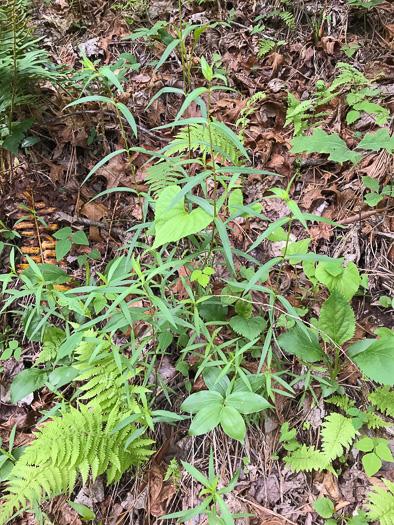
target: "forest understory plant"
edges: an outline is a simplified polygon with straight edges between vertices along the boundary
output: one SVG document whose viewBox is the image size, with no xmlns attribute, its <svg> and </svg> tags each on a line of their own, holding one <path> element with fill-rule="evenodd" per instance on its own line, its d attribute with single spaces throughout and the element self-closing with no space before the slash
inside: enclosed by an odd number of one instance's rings
<svg viewBox="0 0 394 525">
<path fill-rule="evenodd" d="M 32 443 L 23 450 L 1 449 L 0 463 L 7 464 L 5 501 L 0 512 L 0 523 L 5 523 L 23 509 L 37 509 L 42 501 L 64 492 L 72 496 L 77 483 L 106 474 L 108 483 L 118 481 L 123 473 L 145 468 L 152 454 L 159 423 L 187 425 L 190 436 L 206 436 L 215 429 L 243 446 L 249 428 L 258 427 L 276 408 L 276 395 L 290 398 L 301 407 L 306 397 L 336 407 L 321 423 L 321 442 L 312 447 L 295 440 L 296 431 L 284 423 L 279 441 L 289 454 L 283 460 L 294 471 L 330 470 L 336 476 L 351 446 L 365 453 L 362 460 L 368 476 L 376 473 L 382 460 L 390 461 L 385 438 L 361 436 L 364 431 L 384 429 L 393 413 L 393 330 L 380 328 L 366 338 L 354 342 L 356 327 L 355 300 L 368 291 L 368 281 L 354 262 L 312 252 L 311 223 L 324 224 L 338 229 L 342 226 L 320 215 L 302 212 L 292 192 L 301 176 L 298 167 L 288 180 L 271 171 L 254 168 L 245 133 L 249 119 L 267 94 L 257 93 L 249 98 L 239 120 L 230 125 L 213 116 L 212 105 L 216 92 L 240 96 L 229 84 L 219 56 L 194 60 L 200 35 L 219 24 L 200 25 L 183 22 L 180 2 L 180 27 L 173 28 L 162 21 L 134 33 L 129 40 L 159 41 L 167 47 L 153 68 L 156 73 L 170 58 L 181 62 L 184 88 L 166 86 L 153 95 L 148 105 L 170 93 L 180 99 L 174 120 L 156 128 L 155 132 L 173 131 L 169 144 L 157 152 L 137 145 L 137 117 L 119 98 L 125 95 L 128 75 L 140 68 L 131 53 L 122 53 L 115 64 L 101 66 L 82 54 L 81 96 L 63 109 L 80 104 L 94 104 L 115 110 L 121 137 L 117 145 L 89 171 L 82 184 L 94 179 L 99 169 L 118 155 L 126 158 L 131 174 L 132 188 L 110 188 L 95 195 L 91 201 L 122 191 L 136 195 L 142 222 L 133 225 L 122 252 L 93 273 L 86 257 L 95 258 L 91 251 L 77 261 L 87 272 L 74 277 L 60 267 L 27 257 L 28 267 L 18 273 L 14 251 L 10 261 L 10 271 L 0 276 L 4 301 L 1 312 L 6 312 L 22 327 L 23 337 L 40 351 L 33 364 L 16 375 L 10 391 L 13 404 L 45 387 L 55 398 L 53 409 L 40 421 Z M 302 103 L 290 92 L 285 126 L 292 125 L 291 154 L 327 154 L 329 161 L 357 167 L 366 152 L 394 151 L 393 141 L 387 128 L 387 110 L 371 100 L 380 94 L 355 67 L 338 63 L 339 75 L 328 88 L 322 80 L 311 97 Z M 228 487 L 220 488 L 211 448 L 207 478 L 191 464 L 182 460 L 183 469 L 203 486 L 197 508 L 169 514 L 162 519 L 188 520 L 205 513 L 210 523 L 231 524 L 248 514 L 231 514 L 224 495 L 234 490 L 241 470 L 234 467 Z M 347 103 L 347 122 L 350 126 L 365 112 L 376 116 L 377 133 L 366 133 L 351 149 L 342 137 L 319 128 L 327 115 L 324 106 L 340 95 Z M 349 398 L 340 372 L 350 363 L 362 371 L 364 383 L 380 385 L 368 397 L 371 407 L 358 409 Z M 389 523 L 394 495 L 391 481 L 385 480 L 388 491 L 378 488 L 370 494 L 366 519 Z M 74 245 L 88 246 L 87 235 L 68 226 L 55 233 L 57 262 L 66 257 Z M 189 395 L 174 409 L 177 393 L 159 374 L 166 357 L 174 358 L 176 372 Z M 269 187 L 261 198 L 249 203 L 244 192 L 247 177 L 270 177 Z M 301 301 L 298 285 L 293 300 L 280 290 L 281 278 L 290 271 L 308 283 Z M 244 230 L 241 244 L 232 241 L 237 225 L 252 221 L 265 225 L 251 242 Z M 287 213 L 275 222 L 263 214 L 262 202 L 277 198 Z M 137 180 L 133 154 L 144 154 L 149 190 L 142 189 Z M 3 359 L 21 355 L 18 338 L 7 332 Z M 258 249 L 279 242 L 285 243 L 276 257 L 257 258 Z M 340 524 L 328 502 L 314 506 L 319 515 Z M 274 15 L 293 28 L 294 16 L 286 16 L 286 1 Z M 322 304 L 313 318 L 308 310 L 315 292 Z M 15 89 L 7 106 L 13 116 L 19 91 Z M 363 178 L 364 184 L 378 195 L 380 185 Z M 12 115 L 2 128 L 14 132 Z M 165 399 L 166 410 L 157 409 L 156 399 Z M 294 228 L 302 235 L 298 241 L 290 237 Z M 180 475 L 174 463 L 171 469 L 174 479 Z M 125 122 L 134 134 L 130 138 Z"/>
</svg>

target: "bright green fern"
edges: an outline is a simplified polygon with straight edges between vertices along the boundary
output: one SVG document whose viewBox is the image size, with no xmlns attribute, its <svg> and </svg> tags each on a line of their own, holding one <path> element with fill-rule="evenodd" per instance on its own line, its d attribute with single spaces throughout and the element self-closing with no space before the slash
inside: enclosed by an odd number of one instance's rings
<svg viewBox="0 0 394 525">
<path fill-rule="evenodd" d="M 13 469 L 8 483 L 6 501 L 1 508 L 0 525 L 5 524 L 13 513 L 21 507 L 39 502 L 46 496 L 51 497 L 62 492 L 71 492 L 76 482 L 77 475 L 81 474 L 84 485 L 90 472 L 93 479 L 106 472 L 108 482 L 118 481 L 123 473 L 132 466 L 138 466 L 153 453 L 149 448 L 152 443 L 149 439 L 135 438 L 125 451 L 125 444 L 129 437 L 138 429 L 133 425 L 128 425 L 112 434 L 115 427 L 126 417 L 131 415 L 132 411 L 124 411 L 115 406 L 112 411 L 104 416 L 102 408 L 96 401 L 88 405 L 79 404 L 79 409 L 71 407 L 45 424 L 35 435 L 36 439 L 28 447 Z"/>
<path fill-rule="evenodd" d="M 333 413 L 326 417 L 322 425 L 324 427 L 321 433 L 323 442 L 322 446 L 324 454 L 328 463 L 335 459 L 343 454 L 345 448 L 350 447 L 357 433 L 351 421 L 351 419 L 337 413 Z"/>
<path fill-rule="evenodd" d="M 104 411 L 110 410 L 117 405 L 127 405 L 128 409 L 132 409 L 136 413 L 140 413 L 140 408 L 138 404 L 132 396 L 149 390 L 140 386 L 134 386 L 129 384 L 132 379 L 136 376 L 141 368 L 131 369 L 128 360 L 122 355 L 118 353 L 116 348 L 109 342 L 104 340 L 96 342 L 82 341 L 75 351 L 76 362 L 73 367 L 82 371 L 80 375 L 76 377 L 76 381 L 88 381 L 80 387 L 80 391 L 85 392 L 78 399 L 98 402 Z M 93 338 L 94 334 L 94 329 L 86 332 L 85 338 Z"/>
<path fill-rule="evenodd" d="M 91 329 L 84 333 L 84 339 L 74 351 L 75 357 L 73 367 L 82 372 L 74 380 L 81 383 L 79 401 L 89 401 L 86 405 L 79 403 L 78 408 L 71 406 L 63 410 L 49 421 L 35 435 L 36 439 L 27 448 L 23 456 L 16 462 L 9 479 L 7 500 L 0 511 L 0 525 L 5 524 L 14 511 L 24 506 L 37 504 L 45 497 L 52 497 L 57 494 L 67 491 L 71 492 L 76 482 L 77 477 L 80 473 L 84 484 L 90 472 L 93 478 L 106 472 L 108 482 L 118 481 L 123 473 L 132 466 L 138 466 L 153 453 L 149 448 L 153 441 L 149 439 L 140 438 L 141 430 L 132 424 L 126 425 L 117 432 L 112 433 L 116 426 L 130 416 L 136 421 L 135 415 L 141 413 L 141 408 L 133 396 L 147 390 L 140 386 L 135 386 L 131 382 L 141 369 L 132 367 L 126 357 L 120 354 L 111 342 L 99 336 Z M 57 347 L 64 338 L 60 329 L 55 329 L 49 334 L 42 361 L 54 359 Z"/>
<path fill-rule="evenodd" d="M 320 470 L 326 466 L 326 459 L 324 455 L 320 451 L 316 450 L 313 446 L 308 448 L 305 444 L 303 446 L 297 449 L 289 456 L 284 458 L 286 465 L 290 466 L 293 471 L 296 472 L 300 471 L 300 470 L 308 472 L 314 470 Z"/>
<path fill-rule="evenodd" d="M 236 166 L 239 164 L 239 155 L 238 150 L 234 143 L 221 131 L 217 128 L 211 125 L 211 136 L 214 147 L 215 154 L 219 155 L 223 154 L 227 155 Z M 191 151 L 195 151 L 199 150 L 202 154 L 211 154 L 208 126 L 201 124 L 194 124 L 189 126 L 190 134 L 190 147 Z M 166 155 L 171 155 L 183 152 L 189 148 L 189 132 L 187 128 L 185 128 L 177 134 L 175 139 L 171 142 L 170 146 L 166 151 Z"/>
<path fill-rule="evenodd" d="M 322 439 L 322 452 L 313 447 L 307 448 L 305 445 L 293 451 L 288 457 L 284 458 L 286 463 L 296 472 L 300 470 L 306 471 L 328 469 L 332 468 L 330 465 L 332 461 L 343 454 L 345 448 L 350 447 L 357 433 L 352 423 L 351 419 L 336 413 L 333 413 L 326 417 L 322 425 L 323 429 L 321 433 Z"/>
<path fill-rule="evenodd" d="M 371 393 L 367 396 L 369 401 L 375 405 L 376 405 L 377 409 L 388 416 L 394 417 L 394 391 L 390 391 L 390 386 L 385 386 L 383 387 L 378 387 L 375 391 Z"/>
<path fill-rule="evenodd" d="M 333 396 L 324 400 L 327 402 L 333 404 L 339 408 L 346 412 L 349 409 L 354 407 L 355 403 L 355 401 L 346 396 Z"/>
<path fill-rule="evenodd" d="M 259 50 L 257 55 L 259 59 L 266 55 L 267 54 L 276 47 L 276 42 L 272 40 L 264 38 L 260 38 L 258 42 L 258 46 Z"/>
<path fill-rule="evenodd" d="M 172 158 L 168 160 L 160 162 L 146 169 L 148 174 L 145 180 L 150 186 L 153 195 L 156 199 L 163 189 L 171 185 L 178 184 L 179 179 L 187 175 L 179 163 L 174 163 Z"/>
<path fill-rule="evenodd" d="M 386 479 L 383 480 L 389 490 L 378 487 L 373 487 L 374 492 L 368 493 L 369 502 L 365 505 L 369 510 L 367 516 L 369 521 L 378 522 L 382 525 L 392 525 L 394 522 L 394 484 Z"/>
</svg>

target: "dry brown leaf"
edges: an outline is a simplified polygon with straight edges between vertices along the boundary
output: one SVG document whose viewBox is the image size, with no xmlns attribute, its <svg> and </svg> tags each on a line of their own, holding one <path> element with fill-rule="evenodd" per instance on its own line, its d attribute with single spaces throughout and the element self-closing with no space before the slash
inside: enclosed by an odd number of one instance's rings
<svg viewBox="0 0 394 525">
<path fill-rule="evenodd" d="M 104 217 L 109 215 L 109 210 L 104 204 L 96 202 L 86 202 L 82 207 L 80 213 L 86 217 L 91 220 L 100 221 Z"/>
<path fill-rule="evenodd" d="M 150 513 L 155 517 L 160 517 L 165 515 L 166 511 L 163 505 L 166 507 L 176 492 L 174 485 L 170 480 L 163 482 L 163 479 L 165 475 L 165 471 L 157 463 L 153 462 L 148 474 L 150 493 Z"/>
</svg>

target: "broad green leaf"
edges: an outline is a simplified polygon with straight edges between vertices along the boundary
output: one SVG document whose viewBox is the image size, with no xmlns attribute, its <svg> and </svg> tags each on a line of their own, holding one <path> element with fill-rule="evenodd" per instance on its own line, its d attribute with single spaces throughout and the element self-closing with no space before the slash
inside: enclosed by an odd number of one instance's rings
<svg viewBox="0 0 394 525">
<path fill-rule="evenodd" d="M 231 318 L 230 323 L 231 328 L 238 334 L 248 339 L 248 340 L 252 340 L 259 336 L 263 332 L 265 331 L 267 324 L 264 318 L 260 317 L 255 317 L 248 319 L 246 319 L 240 316 L 235 316 Z"/>
<path fill-rule="evenodd" d="M 365 195 L 364 200 L 369 206 L 374 207 L 382 201 L 384 197 L 381 195 L 377 193 L 370 193 Z"/>
<path fill-rule="evenodd" d="M 243 206 L 243 195 L 241 189 L 235 189 L 230 193 L 228 201 L 229 211 L 230 216 L 238 211 L 237 206 Z M 262 212 L 262 207 L 261 203 L 255 203 L 251 208 L 258 213 Z M 244 218 L 251 217 L 246 211 L 239 216 Z"/>
<path fill-rule="evenodd" d="M 367 176 L 362 176 L 362 182 L 365 187 L 375 192 L 379 192 L 380 187 L 379 186 L 379 181 L 376 179 L 371 178 L 373 177 Z"/>
<path fill-rule="evenodd" d="M 273 408 L 271 404 L 265 399 L 261 396 L 255 393 L 242 391 L 234 392 L 226 397 L 225 401 L 226 405 L 234 408 L 242 414 L 249 414 L 267 409 L 268 408 Z"/>
<path fill-rule="evenodd" d="M 324 353 L 319 343 L 319 340 L 316 334 L 310 329 L 303 330 L 297 326 L 294 327 L 277 338 L 277 341 L 280 347 L 287 352 L 291 353 L 304 360 L 312 363 L 322 360 Z"/>
<path fill-rule="evenodd" d="M 223 396 L 218 391 L 208 390 L 203 390 L 193 394 L 186 399 L 182 404 L 180 408 L 184 411 L 191 413 L 195 413 L 199 411 L 203 408 L 209 405 L 216 404 L 223 404 Z"/>
<path fill-rule="evenodd" d="M 220 420 L 220 415 L 223 405 L 211 403 L 211 404 L 206 406 L 199 411 L 194 418 L 190 426 L 189 433 L 191 435 L 200 435 L 205 434 L 209 432 L 219 424 Z"/>
<path fill-rule="evenodd" d="M 214 391 L 224 396 L 230 383 L 229 379 L 226 375 L 222 376 L 218 382 L 218 379 L 221 374 L 221 369 L 214 367 L 208 367 L 204 369 L 203 375 L 204 381 L 207 387 L 210 391 Z"/>
<path fill-rule="evenodd" d="M 393 457 L 391 452 L 387 445 L 388 444 L 380 443 L 376 446 L 375 451 L 378 457 L 382 460 L 390 462 L 393 462 Z"/>
<path fill-rule="evenodd" d="M 381 384 L 394 386 L 394 339 L 391 337 L 383 337 L 380 339 L 376 340 L 363 351 L 357 354 L 353 359 L 354 361 L 364 374 L 371 379 Z"/>
<path fill-rule="evenodd" d="M 330 292 L 337 289 L 349 302 L 357 291 L 361 283 L 361 278 L 356 265 L 352 262 L 348 262 L 347 266 L 344 268 L 338 265 L 337 275 L 333 275 L 335 264 L 323 262 L 320 262 L 316 269 L 315 275 L 319 282 L 327 286 Z"/>
<path fill-rule="evenodd" d="M 363 456 L 362 461 L 366 473 L 368 477 L 370 477 L 380 470 L 382 463 L 378 456 L 373 452 L 372 453 L 368 453 Z"/>
<path fill-rule="evenodd" d="M 24 370 L 17 375 L 13 381 L 10 391 L 11 403 L 16 403 L 31 393 L 43 387 L 47 378 L 47 371 L 34 368 L 30 368 Z"/>
<path fill-rule="evenodd" d="M 303 239 L 303 240 L 290 243 L 287 247 L 286 254 L 287 257 L 291 255 L 298 254 L 306 254 L 308 249 L 309 244 L 311 240 L 310 238 L 306 238 L 308 239 Z M 292 260 L 290 257 L 289 262 L 291 264 L 295 264 L 300 260 L 298 259 Z M 281 251 L 282 255 L 284 255 L 286 247 L 284 247 Z"/>
<path fill-rule="evenodd" d="M 249 294 L 244 297 L 238 300 L 235 305 L 235 310 L 238 315 L 246 319 L 247 319 L 251 318 L 252 314 L 253 307 L 252 300 L 252 296 Z"/>
<path fill-rule="evenodd" d="M 394 136 L 390 136 L 389 130 L 386 128 L 384 129 L 379 129 L 375 134 L 367 133 L 357 147 L 363 149 L 375 151 L 379 151 L 381 148 L 386 149 L 390 153 L 394 152 Z"/>
<path fill-rule="evenodd" d="M 37 264 L 37 266 L 43 276 L 44 282 L 47 284 L 63 284 L 70 281 L 70 277 L 65 272 L 55 265 L 47 263 Z M 40 282 L 42 280 L 36 275 L 31 267 L 29 267 L 22 272 L 21 277 L 23 281 L 24 277 L 28 278 L 31 282 L 36 283 Z"/>
<path fill-rule="evenodd" d="M 347 299 L 338 291 L 334 289 L 329 298 L 323 303 L 320 314 L 318 326 L 320 330 L 339 345 L 341 345 L 353 337 L 355 330 L 355 315 Z"/>
<path fill-rule="evenodd" d="M 77 230 L 72 236 L 72 240 L 75 244 L 82 245 L 89 245 L 89 242 L 86 235 L 84 231 L 80 230 Z"/>
<path fill-rule="evenodd" d="M 291 153 L 298 153 L 304 152 L 309 153 L 325 153 L 329 154 L 329 160 L 336 162 L 342 163 L 346 161 L 350 161 L 357 164 L 361 159 L 362 155 L 348 149 L 345 142 L 335 133 L 329 135 L 324 131 L 318 128 L 314 128 L 312 136 L 301 136 L 293 138 L 291 142 L 293 146 Z"/>
<path fill-rule="evenodd" d="M 325 497 L 321 497 L 323 498 L 319 498 L 313 502 L 313 506 L 315 510 L 322 518 L 326 518 L 326 519 L 331 517 L 335 511 L 334 505 L 331 500 Z"/>
<path fill-rule="evenodd" d="M 201 208 L 195 209 L 189 213 L 186 211 L 183 196 L 167 213 L 167 210 L 176 196 L 182 189 L 178 186 L 169 186 L 162 191 L 156 203 L 155 216 L 155 229 L 156 237 L 152 248 L 156 248 L 168 242 L 175 242 L 189 235 L 197 233 L 205 228 L 212 222 L 213 218 L 205 211 Z"/>
<path fill-rule="evenodd" d="M 53 237 L 56 239 L 65 239 L 71 236 L 72 232 L 72 231 L 71 227 L 64 227 L 53 234 Z"/>
<path fill-rule="evenodd" d="M 55 250 L 56 256 L 57 261 L 60 261 L 64 256 L 68 254 L 71 249 L 72 245 L 71 241 L 68 239 L 61 239 L 63 240 L 59 240 L 56 244 Z"/>
<path fill-rule="evenodd" d="M 220 412 L 220 422 L 224 432 L 232 438 L 237 440 L 243 443 L 245 435 L 245 423 L 242 417 L 238 411 L 234 407 L 230 406 L 223 406 Z"/>
<path fill-rule="evenodd" d="M 363 452 L 369 452 L 373 450 L 374 446 L 373 440 L 367 436 L 364 436 L 363 438 L 354 444 L 354 447 L 359 450 Z"/>
</svg>

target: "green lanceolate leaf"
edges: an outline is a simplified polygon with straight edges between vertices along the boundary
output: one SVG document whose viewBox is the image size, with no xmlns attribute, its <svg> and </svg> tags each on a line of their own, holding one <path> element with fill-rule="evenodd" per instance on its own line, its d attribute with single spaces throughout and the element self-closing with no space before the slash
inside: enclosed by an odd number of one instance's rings
<svg viewBox="0 0 394 525">
<path fill-rule="evenodd" d="M 324 303 L 321 309 L 319 320 L 319 329 L 336 343 L 341 345 L 353 337 L 355 330 L 355 315 L 348 301 L 341 293 L 334 289 L 331 295 Z"/>
<path fill-rule="evenodd" d="M 224 432 L 232 438 L 237 440 L 243 443 L 245 435 L 245 423 L 242 417 L 238 411 L 234 407 L 230 406 L 223 406 L 220 412 L 220 422 Z"/>
<path fill-rule="evenodd" d="M 322 360 L 324 353 L 319 343 L 319 340 L 316 334 L 308 328 L 304 331 L 300 327 L 296 326 L 283 334 L 276 339 L 280 347 L 287 352 L 291 353 L 304 360 L 312 363 Z"/>
<path fill-rule="evenodd" d="M 234 392 L 226 397 L 226 406 L 230 406 L 234 408 L 242 414 L 249 414 L 267 409 L 268 408 L 273 408 L 271 404 L 265 399 L 261 396 L 255 393 L 249 392 L 242 391 L 238 392 Z"/>
<path fill-rule="evenodd" d="M 190 396 L 183 402 L 181 406 L 181 410 L 191 413 L 195 413 L 199 411 L 203 408 L 209 405 L 216 404 L 223 404 L 223 396 L 219 392 L 215 391 L 208 390 L 204 390 L 199 392 L 195 393 Z"/>
<path fill-rule="evenodd" d="M 189 433 L 191 435 L 199 435 L 206 434 L 218 425 L 220 421 L 220 414 L 223 407 L 222 403 L 216 404 L 211 403 L 210 405 L 206 406 L 200 410 L 198 412 L 194 418 L 190 426 Z"/>
<path fill-rule="evenodd" d="M 168 211 L 167 211 L 173 201 L 181 190 L 180 186 L 169 186 L 162 191 L 156 203 L 155 216 L 155 230 L 156 236 L 153 248 L 156 248 L 168 242 L 175 242 L 189 235 L 197 233 L 207 227 L 213 219 L 209 214 L 200 207 L 195 209 L 189 213 L 186 211 L 183 197 Z"/>
</svg>

